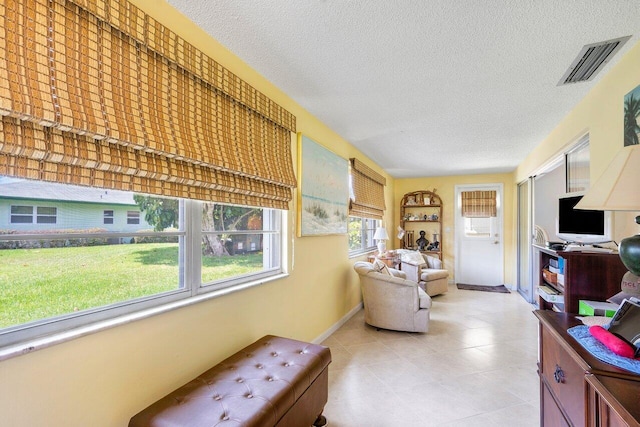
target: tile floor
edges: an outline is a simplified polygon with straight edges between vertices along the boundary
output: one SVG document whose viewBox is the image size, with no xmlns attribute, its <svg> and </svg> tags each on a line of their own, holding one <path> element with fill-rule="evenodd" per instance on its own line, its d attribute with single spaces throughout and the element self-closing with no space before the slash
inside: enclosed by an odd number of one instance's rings
<svg viewBox="0 0 640 427">
<path fill-rule="evenodd" d="M 322 343 L 331 348 L 333 360 L 329 372 L 329 399 L 324 411 L 330 427 L 489 426 L 539 426 L 539 389 L 536 371 L 537 355 L 537 323 L 530 305 L 515 291 L 507 294 L 460 290 L 451 285 L 448 293 L 433 298 L 429 333 L 424 334 L 397 332 L 376 329 L 365 324 L 362 310 Z"/>
</svg>

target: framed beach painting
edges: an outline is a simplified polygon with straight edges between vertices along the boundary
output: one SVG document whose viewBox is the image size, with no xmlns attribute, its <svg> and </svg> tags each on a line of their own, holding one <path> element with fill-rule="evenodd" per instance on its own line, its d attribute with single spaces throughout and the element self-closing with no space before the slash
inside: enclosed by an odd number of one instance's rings
<svg viewBox="0 0 640 427">
<path fill-rule="evenodd" d="M 347 233 L 348 217 L 349 179 L 349 164 L 347 160 L 337 155 L 301 133 L 298 133 L 298 161 L 299 193 L 298 204 L 298 236 L 311 236 L 337 234 L 343 234 Z"/>
</svg>

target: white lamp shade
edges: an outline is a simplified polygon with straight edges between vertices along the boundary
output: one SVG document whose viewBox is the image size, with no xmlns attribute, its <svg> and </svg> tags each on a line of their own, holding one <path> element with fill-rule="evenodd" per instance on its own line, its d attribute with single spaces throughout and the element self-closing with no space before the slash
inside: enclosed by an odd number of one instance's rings
<svg viewBox="0 0 640 427">
<path fill-rule="evenodd" d="M 378 227 L 375 232 L 373 238 L 376 240 L 388 240 L 389 238 L 389 236 L 386 230 L 386 228 L 382 227 Z"/>
<path fill-rule="evenodd" d="M 608 167 L 576 206 L 577 209 L 616 211 L 640 211 L 640 145 L 631 145 L 620 150 Z"/>
</svg>

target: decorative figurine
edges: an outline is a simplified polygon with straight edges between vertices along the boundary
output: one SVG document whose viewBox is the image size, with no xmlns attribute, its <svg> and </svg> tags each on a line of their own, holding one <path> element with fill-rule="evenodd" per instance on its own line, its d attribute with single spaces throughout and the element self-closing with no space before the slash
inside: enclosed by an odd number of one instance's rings
<svg viewBox="0 0 640 427">
<path fill-rule="evenodd" d="M 425 237 L 426 231 L 422 230 L 418 233 L 420 233 L 420 237 L 416 240 L 416 244 L 417 244 L 420 251 L 424 251 L 427 246 L 429 242 Z"/>
</svg>

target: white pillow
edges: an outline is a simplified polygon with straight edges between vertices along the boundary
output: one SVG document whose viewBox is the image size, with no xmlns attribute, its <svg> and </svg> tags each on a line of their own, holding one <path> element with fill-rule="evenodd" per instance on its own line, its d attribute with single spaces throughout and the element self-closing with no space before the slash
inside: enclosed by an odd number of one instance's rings
<svg viewBox="0 0 640 427">
<path fill-rule="evenodd" d="M 401 254 L 401 261 L 412 265 L 421 265 L 426 264 L 426 262 L 424 258 L 420 252 L 418 251 L 407 251 Z"/>
<path fill-rule="evenodd" d="M 391 272 L 389 270 L 388 266 L 382 261 L 377 258 L 373 261 L 373 266 L 374 270 L 382 274 L 392 276 Z"/>
</svg>

